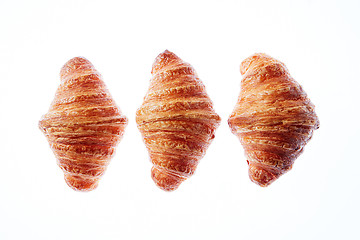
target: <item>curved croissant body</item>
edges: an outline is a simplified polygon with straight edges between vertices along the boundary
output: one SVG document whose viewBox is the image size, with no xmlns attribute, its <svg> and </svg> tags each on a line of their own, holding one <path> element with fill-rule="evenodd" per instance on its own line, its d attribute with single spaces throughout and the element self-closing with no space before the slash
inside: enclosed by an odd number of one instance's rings
<svg viewBox="0 0 360 240">
<path fill-rule="evenodd" d="M 75 190 L 84 191 L 90 191 L 97 187 L 99 179 L 106 169 L 109 162 L 115 151 L 115 148 L 120 141 L 127 123 L 127 119 L 116 105 L 105 85 L 100 74 L 87 59 L 81 57 L 77 57 L 68 61 L 60 71 L 61 83 L 57 90 L 55 97 L 48 112 L 42 118 L 39 123 L 39 126 L 47 138 L 50 145 L 57 159 L 57 163 L 64 173 L 66 183 Z"/>
<path fill-rule="evenodd" d="M 240 68 L 243 78 L 241 84 L 241 91 L 235 108 L 228 121 L 232 133 L 238 136 L 244 148 L 249 168 L 249 175 L 251 180 L 263 187 L 267 186 L 286 172 L 291 169 L 294 161 L 302 152 L 304 147 L 312 136 L 314 130 L 319 129 L 319 122 L 314 110 L 314 106 L 310 101 L 300 85 L 292 78 L 284 64 L 265 54 L 256 54 L 242 61 Z"/>
<path fill-rule="evenodd" d="M 152 76 L 149 89 L 144 99 L 142 106 L 137 110 L 136 117 L 136 121 L 150 155 L 151 162 L 153 163 L 152 174 L 152 178 L 157 185 L 163 190 L 170 191 L 177 189 L 180 184 L 194 173 L 199 161 L 205 154 L 205 152 L 214 137 L 214 133 L 220 122 L 220 118 L 214 111 L 212 102 L 205 91 L 205 87 L 190 64 L 184 62 L 173 53 L 166 50 L 157 57 L 152 68 Z"/>
</svg>

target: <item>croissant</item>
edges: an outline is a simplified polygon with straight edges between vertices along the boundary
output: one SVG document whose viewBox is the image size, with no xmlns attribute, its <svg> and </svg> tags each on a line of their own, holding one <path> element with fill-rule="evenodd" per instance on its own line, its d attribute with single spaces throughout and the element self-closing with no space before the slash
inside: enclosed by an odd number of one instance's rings
<svg viewBox="0 0 360 240">
<path fill-rule="evenodd" d="M 240 67 L 240 71 L 243 76 L 241 84 L 241 91 L 236 105 L 228 120 L 228 123 L 233 134 L 237 136 L 244 148 L 249 168 L 249 176 L 252 181 L 263 187 L 267 186 L 286 172 L 291 169 L 295 160 L 302 152 L 304 147 L 311 138 L 314 130 L 319 129 L 319 120 L 314 110 L 314 106 L 310 101 L 302 88 L 290 75 L 285 65 L 281 62 L 265 54 L 254 54 L 243 61 Z"/>
<path fill-rule="evenodd" d="M 205 87 L 199 78 L 193 67 L 189 64 L 183 61 L 173 53 L 167 50 L 156 57 L 152 67 L 152 77 L 150 81 L 150 86 L 143 103 L 136 113 L 136 120 L 138 128 L 142 135 L 145 144 L 149 152 L 150 158 L 153 165 L 151 172 L 152 179 L 158 187 L 166 191 L 174 191 L 185 180 L 193 175 L 200 160 L 205 154 L 206 150 L 215 136 L 214 133 L 220 122 L 220 118 L 215 112 L 213 108 L 213 103 L 205 91 Z"/>
<path fill-rule="evenodd" d="M 115 148 L 120 141 L 127 124 L 127 119 L 116 105 L 105 85 L 100 74 L 88 60 L 82 57 L 77 57 L 68 61 L 62 68 L 60 73 L 61 83 L 57 90 L 55 97 L 48 112 L 42 118 L 39 123 L 39 127 L 45 135 L 57 159 L 57 163 L 64 173 L 66 183 L 74 190 L 83 191 L 89 191 L 95 189 L 98 183 L 115 151 Z"/>
</svg>

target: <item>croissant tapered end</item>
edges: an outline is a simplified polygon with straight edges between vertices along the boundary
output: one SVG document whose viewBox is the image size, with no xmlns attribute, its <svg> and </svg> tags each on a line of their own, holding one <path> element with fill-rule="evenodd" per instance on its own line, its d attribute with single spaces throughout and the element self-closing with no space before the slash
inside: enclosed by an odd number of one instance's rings
<svg viewBox="0 0 360 240">
<path fill-rule="evenodd" d="M 94 67 L 90 61 L 83 57 L 76 57 L 69 60 L 69 61 L 65 63 L 60 72 L 60 76 L 61 80 L 63 80 L 68 79 L 68 76 L 78 72 L 83 73 L 89 71 L 96 71 Z"/>
<path fill-rule="evenodd" d="M 270 169 L 265 166 L 251 162 L 251 164 L 249 161 L 249 176 L 251 181 L 257 184 L 262 187 L 266 187 L 279 178 L 282 173 L 279 171 L 275 169 Z"/>
<path fill-rule="evenodd" d="M 214 137 L 215 130 L 220 125 L 220 118 L 214 111 L 212 102 L 206 92 L 203 84 L 198 77 L 193 67 L 189 64 L 183 61 L 173 53 L 167 50 L 156 58 L 152 68 L 152 76 L 149 89 L 145 97 L 142 106 L 136 111 L 136 119 L 137 125 L 142 135 L 153 165 L 151 176 L 157 186 L 166 191 L 172 191 L 178 188 L 181 183 L 194 174 L 198 163 L 203 156 Z"/>
<path fill-rule="evenodd" d="M 244 60 L 240 65 L 240 73 L 243 75 L 248 71 L 254 67 L 261 67 L 259 66 L 267 61 L 266 62 L 272 61 L 273 62 L 277 61 L 275 62 L 281 63 L 268 55 L 264 53 L 256 53 L 249 57 Z M 259 69 L 261 68 L 257 68 Z"/>
<path fill-rule="evenodd" d="M 159 54 L 156 58 L 152 66 L 152 69 L 151 74 L 155 74 L 165 68 L 170 66 L 178 61 L 182 61 L 179 57 L 172 52 L 165 50 L 164 52 Z"/>
<path fill-rule="evenodd" d="M 177 189 L 180 185 L 186 178 L 180 176 L 174 175 L 164 169 L 160 169 L 155 167 L 152 167 L 151 172 L 151 176 L 156 185 L 161 189 L 165 191 L 173 191 Z"/>
<path fill-rule="evenodd" d="M 296 159 L 302 152 L 304 147 L 311 138 L 314 130 L 319 129 L 319 121 L 315 112 L 315 108 L 300 85 L 291 77 L 285 65 L 281 62 L 263 53 L 259 53 L 251 56 L 243 61 L 240 67 L 240 71 L 243 76 L 241 84 L 241 91 L 236 105 L 228 120 L 231 131 L 239 138 L 244 148 L 249 166 L 249 176 L 252 181 L 263 187 L 268 186 L 283 174 L 291 169 L 293 164 Z"/>
<path fill-rule="evenodd" d="M 85 192 L 94 190 L 98 186 L 99 178 L 85 178 L 68 174 L 64 174 L 64 176 L 65 180 L 69 187 L 76 191 L 81 191 Z"/>
<path fill-rule="evenodd" d="M 101 176 L 105 173 L 106 168 L 115 152 L 115 148 L 121 139 L 128 121 L 114 102 L 101 77 L 94 67 L 87 59 L 81 57 L 77 57 L 68 61 L 62 68 L 60 73 L 61 81 L 49 110 L 42 118 L 39 123 L 39 127 L 46 137 L 58 161 L 58 165 L 64 172 L 66 183 L 72 188 L 79 191 L 89 191 L 95 189 Z"/>
</svg>

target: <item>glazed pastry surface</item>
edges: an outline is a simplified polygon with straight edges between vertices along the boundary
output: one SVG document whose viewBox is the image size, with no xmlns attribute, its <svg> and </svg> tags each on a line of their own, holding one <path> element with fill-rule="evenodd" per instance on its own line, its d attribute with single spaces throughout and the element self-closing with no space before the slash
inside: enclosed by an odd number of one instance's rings
<svg viewBox="0 0 360 240">
<path fill-rule="evenodd" d="M 77 57 L 68 61 L 61 70 L 60 75 L 61 81 L 49 110 L 42 118 L 39 123 L 39 127 L 45 135 L 57 159 L 57 163 L 64 173 L 66 183 L 74 190 L 83 191 L 89 191 L 96 188 L 99 180 L 108 166 L 110 160 L 114 154 L 116 146 L 120 141 L 127 124 L 127 118 L 123 115 L 111 96 L 104 83 L 100 74 L 88 60 L 82 57 Z"/>
<path fill-rule="evenodd" d="M 206 92 L 205 87 L 191 65 L 183 61 L 173 53 L 167 50 L 156 58 L 152 68 L 152 76 L 149 89 L 144 99 L 142 106 L 137 110 L 136 117 L 137 124 L 149 153 L 152 164 L 151 176 L 157 186 L 166 191 L 174 191 L 185 180 L 193 175 L 200 160 L 205 154 L 205 152 L 214 137 L 215 130 L 220 125 L 220 118 L 215 112 L 213 108 L 213 104 Z"/>
<path fill-rule="evenodd" d="M 252 55 L 241 63 L 240 71 L 243 76 L 240 94 L 236 105 L 228 120 L 228 123 L 233 134 L 237 136 L 244 148 L 249 168 L 249 176 L 252 181 L 263 187 L 267 186 L 286 172 L 291 169 L 295 160 L 302 152 L 304 147 L 311 138 L 314 130 L 319 129 L 319 121 L 314 109 L 313 105 L 302 88 L 290 75 L 285 65 L 281 62 L 265 54 L 259 54 Z"/>
</svg>

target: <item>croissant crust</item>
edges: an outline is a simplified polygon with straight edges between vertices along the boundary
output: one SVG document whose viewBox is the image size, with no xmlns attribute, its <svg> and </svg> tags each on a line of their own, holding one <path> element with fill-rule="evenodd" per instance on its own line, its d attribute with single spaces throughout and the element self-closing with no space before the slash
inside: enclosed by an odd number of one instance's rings
<svg viewBox="0 0 360 240">
<path fill-rule="evenodd" d="M 314 106 L 311 102 L 302 88 L 290 75 L 285 65 L 281 62 L 265 54 L 255 54 L 241 62 L 240 71 L 243 76 L 241 84 L 241 91 L 236 105 L 228 120 L 232 133 L 236 135 L 239 139 L 244 148 L 249 168 L 249 175 L 251 180 L 259 185 L 264 187 L 269 185 L 287 171 L 291 169 L 296 158 L 301 154 L 306 143 L 311 139 L 314 130 L 319 129 L 319 120 L 314 110 Z"/>
<path fill-rule="evenodd" d="M 127 119 L 116 105 L 105 85 L 100 74 L 88 60 L 82 57 L 77 57 L 68 61 L 61 70 L 60 75 L 61 81 L 49 110 L 42 118 L 39 123 L 39 127 L 45 135 L 57 159 L 57 163 L 64 173 L 66 183 L 74 190 L 85 191 L 90 191 L 97 187 L 98 183 L 115 151 L 115 148 L 120 141 L 127 124 Z"/>
<path fill-rule="evenodd" d="M 212 102 L 205 91 L 205 87 L 190 64 L 184 62 L 172 52 L 166 50 L 157 57 L 152 68 L 152 76 L 149 89 L 144 99 L 142 106 L 137 110 L 136 117 L 137 124 L 149 153 L 152 164 L 153 164 L 151 176 L 157 186 L 166 191 L 171 191 L 177 189 L 180 184 L 189 177 L 193 175 L 200 160 L 204 155 L 206 150 L 214 137 L 214 133 L 220 122 L 220 118 L 214 111 Z"/>
</svg>

